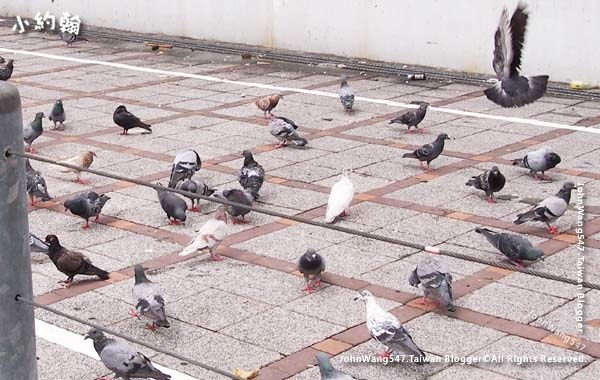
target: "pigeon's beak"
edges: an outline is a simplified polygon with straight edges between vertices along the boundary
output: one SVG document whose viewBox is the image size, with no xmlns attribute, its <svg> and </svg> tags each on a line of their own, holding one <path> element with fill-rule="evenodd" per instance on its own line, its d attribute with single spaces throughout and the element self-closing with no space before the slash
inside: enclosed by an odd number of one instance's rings
<svg viewBox="0 0 600 380">
<path fill-rule="evenodd" d="M 360 300 L 361 298 L 361 296 L 356 296 L 354 299 L 354 301 Z"/>
<path fill-rule="evenodd" d="M 86 334 L 85 336 L 84 334 L 84 340 L 90 339 L 90 336 Z"/>
</svg>

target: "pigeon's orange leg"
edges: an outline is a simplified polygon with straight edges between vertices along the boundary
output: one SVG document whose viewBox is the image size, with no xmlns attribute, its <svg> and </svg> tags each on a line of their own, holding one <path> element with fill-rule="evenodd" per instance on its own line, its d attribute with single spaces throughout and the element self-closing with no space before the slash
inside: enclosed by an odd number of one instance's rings
<svg viewBox="0 0 600 380">
<path fill-rule="evenodd" d="M 158 326 L 153 322 L 150 324 L 146 324 L 146 328 L 153 332 L 157 330 Z"/>
<path fill-rule="evenodd" d="M 490 195 L 488 198 L 487 202 L 491 204 L 493 204 L 497 203 L 495 199 L 494 200 L 493 195 Z"/>
<path fill-rule="evenodd" d="M 392 352 L 387 350 L 385 351 L 384 352 L 379 354 L 378 356 L 383 359 L 384 358 L 388 358 L 390 357 Z"/>
<path fill-rule="evenodd" d="M 223 257 L 216 253 L 210 253 L 210 257 L 212 261 L 222 261 L 224 260 Z"/>
<path fill-rule="evenodd" d="M 133 309 L 132 309 L 130 310 L 129 311 L 129 315 L 133 317 L 134 318 L 140 319 L 140 314 L 137 310 Z"/>
<path fill-rule="evenodd" d="M 550 225 L 548 225 L 548 232 L 551 234 L 556 235 L 554 234 L 559 234 L 558 228 L 554 226 Z"/>
<path fill-rule="evenodd" d="M 90 221 L 86 220 L 86 224 L 81 228 L 84 229 L 89 229 L 90 227 L 89 222 Z"/>
</svg>

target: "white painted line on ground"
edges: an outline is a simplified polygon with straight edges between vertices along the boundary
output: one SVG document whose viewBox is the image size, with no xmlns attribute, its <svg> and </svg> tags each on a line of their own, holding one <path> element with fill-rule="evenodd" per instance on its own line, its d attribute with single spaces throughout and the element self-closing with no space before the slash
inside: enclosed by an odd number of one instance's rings
<svg viewBox="0 0 600 380">
<path fill-rule="evenodd" d="M 50 342 L 66 348 L 72 351 L 80 353 L 90 357 L 96 360 L 100 360 L 94 348 L 91 340 L 84 340 L 83 336 L 35 318 L 35 326 L 36 336 Z M 171 380 L 198 380 L 198 379 L 172 369 L 160 365 L 153 362 L 154 366 L 161 371 L 171 375 Z"/>
<path fill-rule="evenodd" d="M 243 86 L 267 89 L 282 92 L 287 91 L 327 97 L 338 98 L 338 94 L 324 91 L 275 86 L 267 84 L 239 81 L 220 78 L 211 76 L 141 67 L 118 63 L 79 58 L 22 50 L 4 48 L 0 48 L 0 51 L 9 53 L 35 56 L 44 58 L 88 64 L 100 65 L 135 71 L 169 76 L 180 77 L 216 82 L 232 84 Z M 430 111 L 477 118 L 488 119 L 560 129 L 572 130 L 596 134 L 600 134 L 600 129 L 591 128 L 562 124 L 527 118 L 511 117 L 459 110 L 455 109 L 439 107 L 430 107 Z M 394 107 L 409 108 L 417 108 L 417 105 L 398 102 L 390 100 L 370 98 L 357 96 L 355 100 L 363 102 L 386 105 Z"/>
</svg>

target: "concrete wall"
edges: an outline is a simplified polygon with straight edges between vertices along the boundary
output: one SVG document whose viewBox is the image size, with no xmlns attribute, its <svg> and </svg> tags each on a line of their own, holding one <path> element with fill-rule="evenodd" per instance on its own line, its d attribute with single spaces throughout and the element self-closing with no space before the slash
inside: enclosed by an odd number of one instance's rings
<svg viewBox="0 0 600 380">
<path fill-rule="evenodd" d="M 32 17 L 39 11 L 43 13 L 47 10 L 56 14 L 66 11 L 80 15 L 84 23 L 130 31 L 146 32 L 313 52 L 386 61 L 448 68 L 470 72 L 493 73 L 491 66 L 494 33 L 502 7 L 506 4 L 512 12 L 518 0 L 246 0 L 54 0 L 0 0 L 0 15 L 9 16 L 18 15 Z M 582 80 L 600 83 L 600 29 L 596 26 L 600 13 L 600 0 L 528 0 L 530 17 L 523 63 L 524 74 L 549 74 L 554 81 Z"/>
</svg>

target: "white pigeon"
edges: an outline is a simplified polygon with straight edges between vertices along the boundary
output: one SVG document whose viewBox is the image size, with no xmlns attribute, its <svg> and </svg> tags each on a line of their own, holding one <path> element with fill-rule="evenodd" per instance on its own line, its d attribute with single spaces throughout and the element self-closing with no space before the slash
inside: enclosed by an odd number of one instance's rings
<svg viewBox="0 0 600 380">
<path fill-rule="evenodd" d="M 339 181 L 332 186 L 327 206 L 325 218 L 325 222 L 329 223 L 333 223 L 337 217 L 349 215 L 347 210 L 352 201 L 354 194 L 354 186 L 349 176 L 351 170 L 344 170 Z"/>
<path fill-rule="evenodd" d="M 419 364 L 423 364 L 426 356 L 424 352 L 417 347 L 412 338 L 395 316 L 381 308 L 377 303 L 372 293 L 367 290 L 362 290 L 355 299 L 365 301 L 367 312 L 367 327 L 372 338 L 385 346 L 385 351 L 379 356 L 383 358 L 389 358 L 392 353 L 396 352 L 412 356 L 412 360 Z"/>
<path fill-rule="evenodd" d="M 212 218 L 207 221 L 201 228 L 194 240 L 178 255 L 181 256 L 186 256 L 192 253 L 208 248 L 212 260 L 218 261 L 222 260 L 221 256 L 216 253 L 216 250 L 220 244 L 221 241 L 227 236 L 228 228 L 226 222 L 226 213 L 224 208 L 220 207 Z"/>
</svg>

